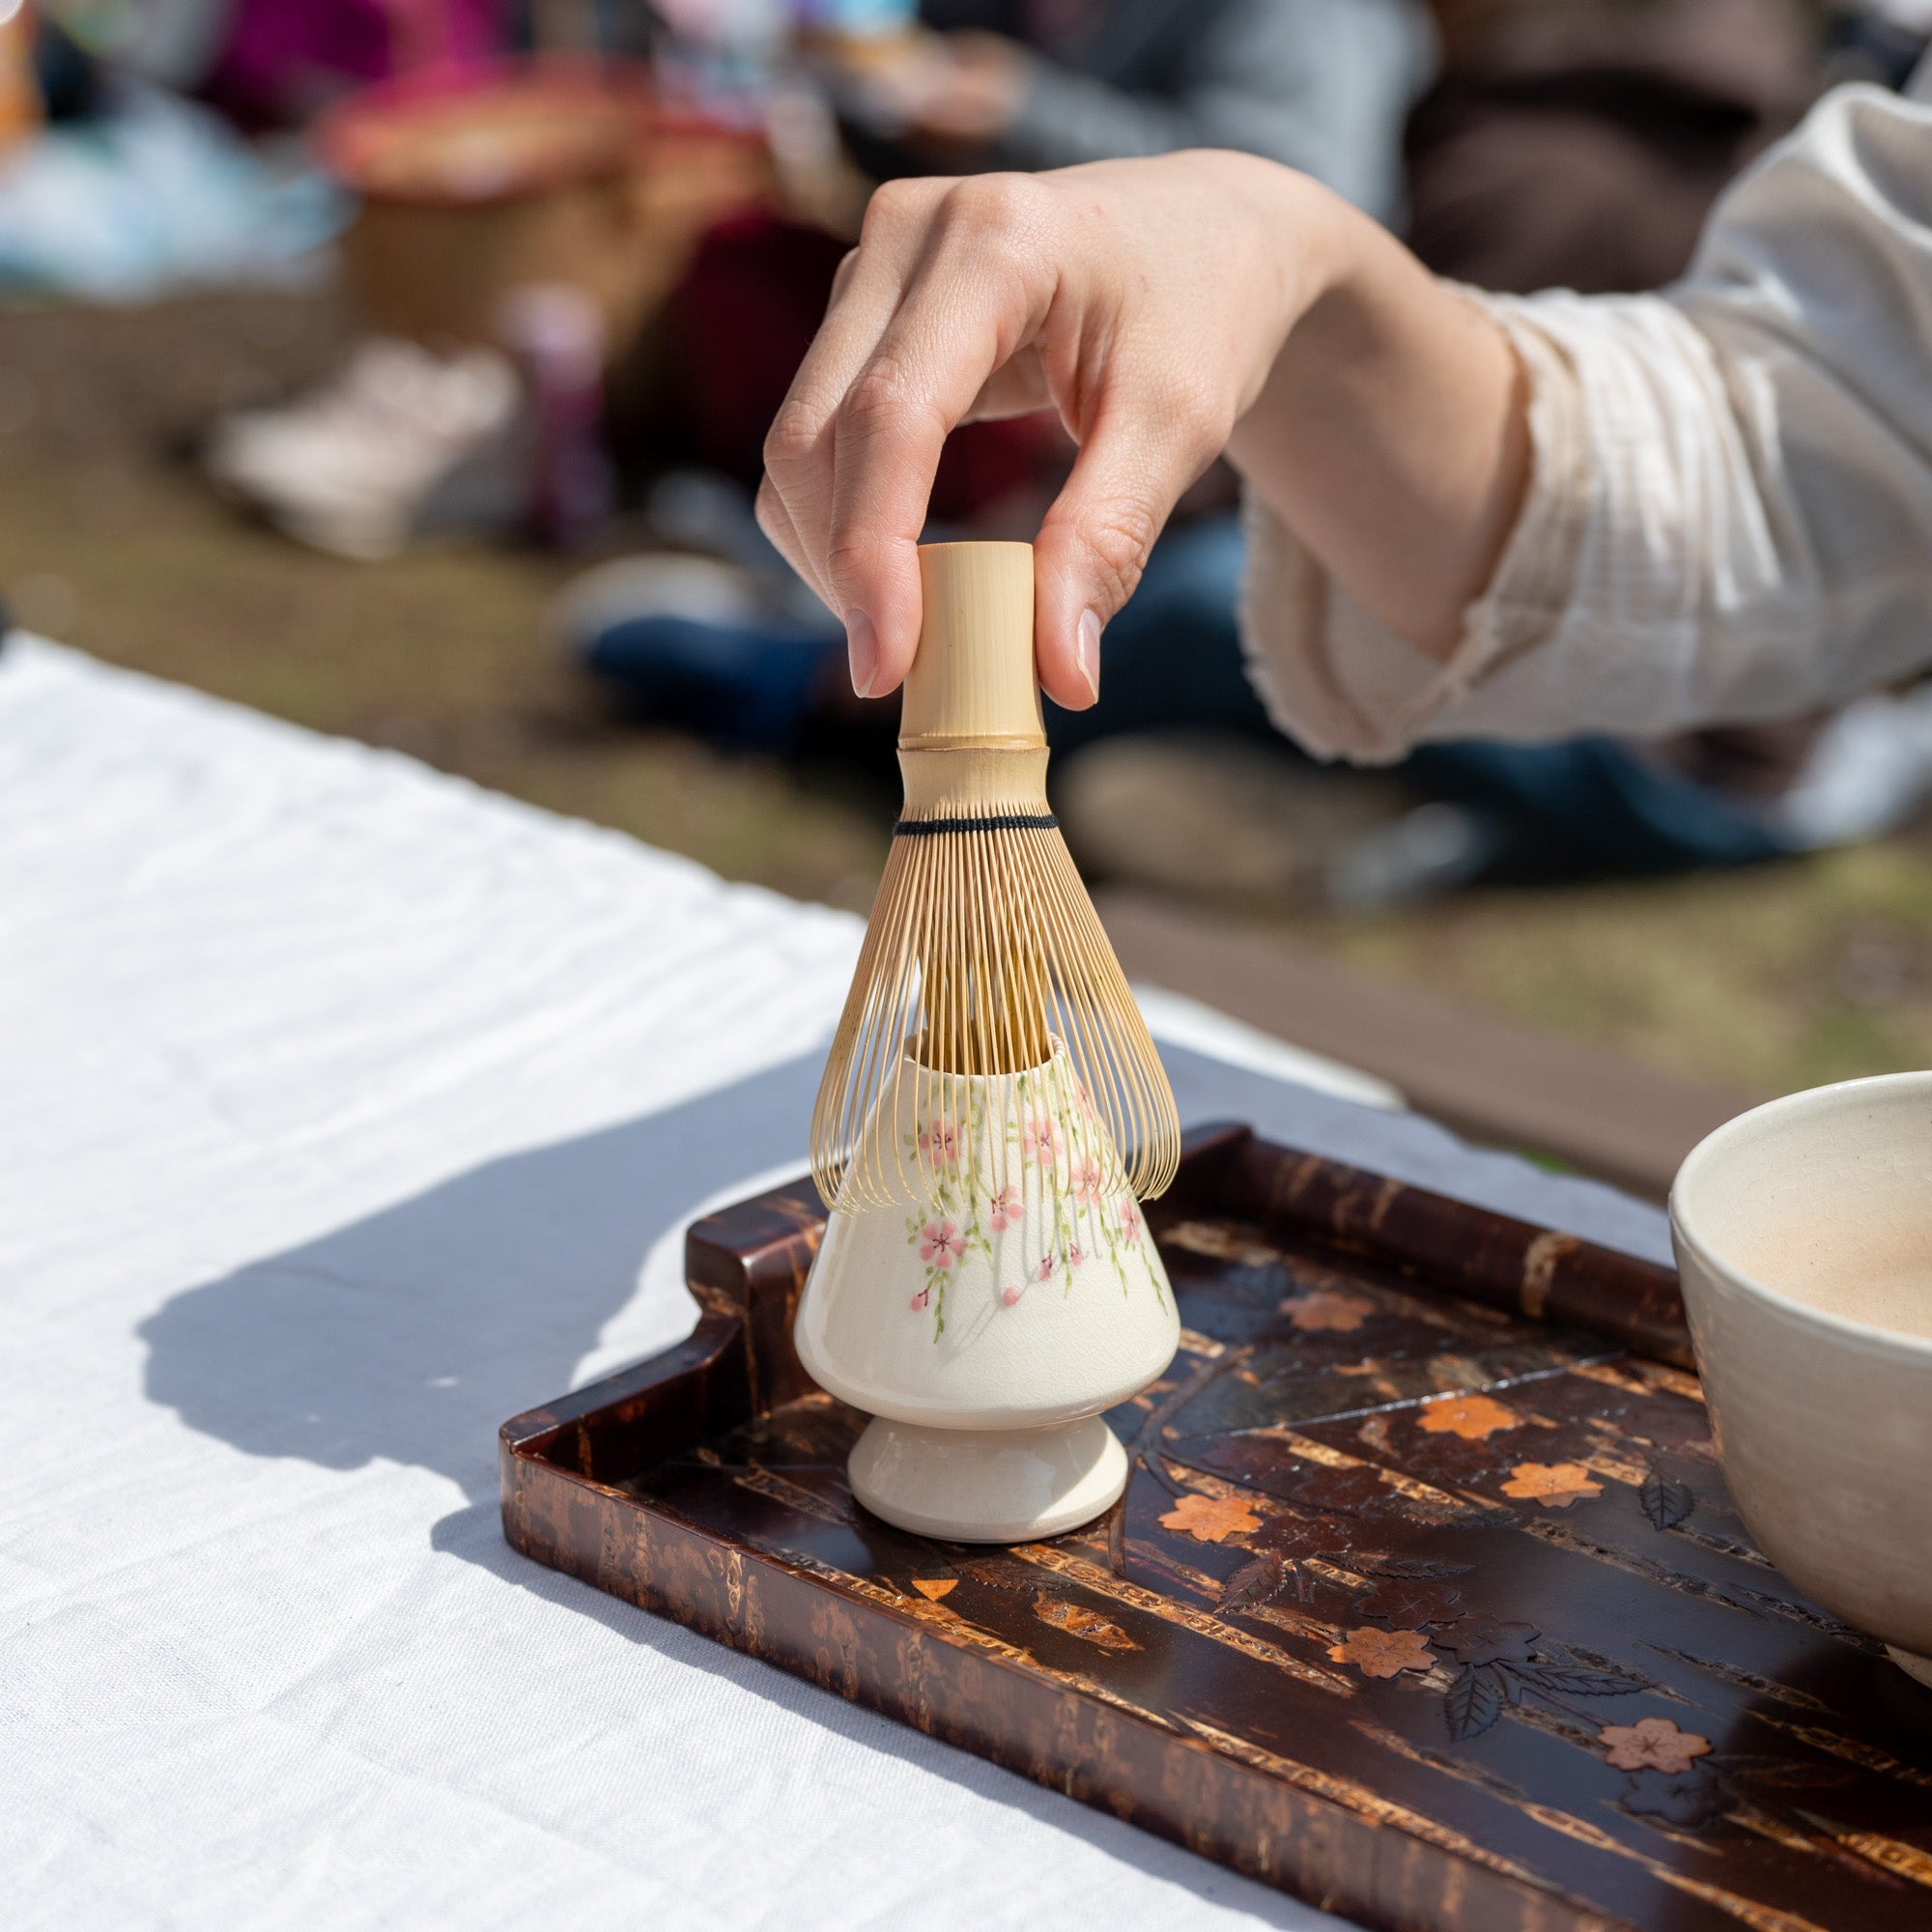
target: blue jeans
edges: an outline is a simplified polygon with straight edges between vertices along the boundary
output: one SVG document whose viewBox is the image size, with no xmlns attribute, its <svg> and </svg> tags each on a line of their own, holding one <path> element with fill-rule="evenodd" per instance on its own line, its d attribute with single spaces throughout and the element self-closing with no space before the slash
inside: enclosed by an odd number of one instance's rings
<svg viewBox="0 0 1932 1932">
<path fill-rule="evenodd" d="M 1657 767 L 1612 739 L 1586 736 L 1561 744 L 1529 746 L 1479 741 L 1422 747 L 1399 769 L 1423 790 L 1506 820 L 1513 859 L 1535 870 L 1643 873 L 1747 863 L 1778 856 L 1788 850 L 1747 807 L 1708 786 Z M 1047 705 L 1050 741 L 1063 752 L 1119 733 L 1190 727 L 1226 730 L 1281 743 L 1244 674 L 1235 614 L 1244 546 L 1234 515 L 1209 517 L 1171 531 L 1156 545 L 1138 589 L 1105 633 L 1100 701 L 1085 713 Z"/>
</svg>

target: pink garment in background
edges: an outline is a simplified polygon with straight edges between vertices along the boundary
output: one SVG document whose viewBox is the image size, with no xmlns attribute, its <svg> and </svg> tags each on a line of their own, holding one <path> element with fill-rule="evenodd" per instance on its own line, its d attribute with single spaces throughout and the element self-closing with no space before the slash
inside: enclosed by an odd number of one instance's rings
<svg viewBox="0 0 1932 1932">
<path fill-rule="evenodd" d="M 226 43 L 210 81 L 210 97 L 244 125 L 259 128 L 301 124 L 328 100 L 353 86 L 429 66 L 478 59 L 506 51 L 507 0 L 239 0 Z"/>
</svg>

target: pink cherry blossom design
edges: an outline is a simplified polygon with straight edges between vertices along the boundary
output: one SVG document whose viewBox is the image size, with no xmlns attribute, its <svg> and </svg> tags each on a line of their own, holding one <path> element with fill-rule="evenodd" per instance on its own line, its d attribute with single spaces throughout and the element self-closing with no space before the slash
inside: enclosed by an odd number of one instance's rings
<svg viewBox="0 0 1932 1932">
<path fill-rule="evenodd" d="M 1076 1156 L 1072 1164 L 1070 1179 L 1072 1195 L 1076 1202 L 1086 1205 L 1097 1200 L 1102 1190 L 1102 1172 L 1099 1162 L 1092 1154 L 1083 1153 Z"/>
<path fill-rule="evenodd" d="M 1122 1201 L 1119 1210 L 1124 1237 L 1130 1243 L 1140 1243 L 1143 1237 L 1144 1226 L 1137 1206 L 1130 1198 Z"/>
<path fill-rule="evenodd" d="M 910 1307 L 916 1311 L 923 1310 L 929 1304 L 930 1294 L 929 1289 L 922 1289 L 910 1298 Z"/>
<path fill-rule="evenodd" d="M 1003 1303 L 1008 1307 L 1015 1306 L 1020 1301 L 1022 1291 L 1017 1287 L 1009 1287 L 1003 1292 Z"/>
<path fill-rule="evenodd" d="M 989 1217 L 993 1231 L 1004 1233 L 1010 1227 L 1018 1226 L 1023 1216 L 1023 1202 L 1018 1188 L 1009 1183 L 1003 1193 L 992 1198 L 989 1205 Z"/>
<path fill-rule="evenodd" d="M 1054 1270 L 1054 1260 L 1050 1255 L 1045 1257 L 1038 1263 L 1036 1272 L 1038 1280 L 1045 1281 L 1050 1279 Z"/>
<path fill-rule="evenodd" d="M 1056 1163 L 1064 1146 L 1063 1136 L 1050 1115 L 1036 1111 L 1022 1122 L 1021 1145 L 1023 1157 L 1035 1159 L 1043 1166 L 1050 1166 Z"/>
<path fill-rule="evenodd" d="M 921 1231 L 921 1261 L 928 1265 L 949 1269 L 964 1255 L 965 1247 L 954 1221 L 948 1219 L 928 1222 Z"/>
<path fill-rule="evenodd" d="M 1074 1093 L 1076 1106 L 1083 1117 L 1091 1122 L 1097 1118 L 1095 1108 L 1086 1084 L 1076 1079 Z"/>
<path fill-rule="evenodd" d="M 1069 1264 L 1078 1266 L 1084 1259 L 1083 1251 L 1077 1243 L 1069 1243 L 1067 1250 L 1067 1258 Z"/>
<path fill-rule="evenodd" d="M 956 1166 L 959 1155 L 959 1130 L 955 1123 L 943 1118 L 937 1118 L 920 1130 L 918 1144 L 921 1152 L 933 1162 L 949 1166 Z"/>
</svg>

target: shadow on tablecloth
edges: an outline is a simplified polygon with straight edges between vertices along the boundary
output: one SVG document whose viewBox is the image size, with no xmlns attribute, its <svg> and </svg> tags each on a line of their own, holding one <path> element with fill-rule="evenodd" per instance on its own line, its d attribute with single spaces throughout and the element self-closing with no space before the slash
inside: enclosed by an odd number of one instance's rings
<svg viewBox="0 0 1932 1932">
<path fill-rule="evenodd" d="M 299 1458 L 334 1469 L 358 1468 L 380 1458 L 438 1470 L 476 1502 L 497 1496 L 496 1430 L 505 1418 L 561 1394 L 611 1317 L 630 1302 L 650 1244 L 698 1199 L 803 1149 L 822 1058 L 815 1054 L 635 1122 L 490 1162 L 393 1208 L 172 1297 L 139 1330 L 149 1350 L 145 1392 L 193 1428 L 255 1456 Z M 666 1310 L 665 1347 L 690 1328 L 696 1309 L 688 1302 Z"/>
<path fill-rule="evenodd" d="M 817 1052 L 626 1124 L 492 1161 L 393 1208 L 172 1297 L 139 1331 L 150 1350 L 145 1391 L 195 1429 L 255 1456 L 298 1458 L 342 1470 L 384 1459 L 442 1472 L 478 1503 L 497 1495 L 496 1431 L 503 1419 L 560 1395 L 620 1309 L 643 1354 L 680 1339 L 696 1321 L 696 1307 L 668 1283 L 662 1308 L 631 1308 L 642 1261 L 655 1240 L 704 1197 L 802 1154 L 822 1059 Z M 1667 1258 L 1660 1214 L 1592 1182 L 1540 1173 L 1513 1157 L 1474 1150 L 1422 1118 L 1357 1105 L 1169 1046 L 1163 1049 L 1184 1123 L 1245 1119 L 1275 1138 L 1550 1225 Z"/>
</svg>

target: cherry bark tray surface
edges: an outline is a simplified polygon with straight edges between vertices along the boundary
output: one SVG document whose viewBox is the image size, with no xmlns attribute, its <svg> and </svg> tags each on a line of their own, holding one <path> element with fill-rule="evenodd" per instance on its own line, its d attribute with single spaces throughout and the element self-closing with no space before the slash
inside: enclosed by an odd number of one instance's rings
<svg viewBox="0 0 1932 1932">
<path fill-rule="evenodd" d="M 1411 1928 L 1751 1928 L 1751 1932 L 1932 1925 L 1932 1696 L 1886 1661 L 1882 1648 L 1804 1601 L 1754 1548 L 1724 1495 L 1671 1275 L 1649 1264 L 1220 1127 L 1191 1136 L 1178 1184 L 1148 1212 L 1180 1305 L 1182 1347 L 1165 1378 L 1110 1418 L 1133 1459 L 1123 1502 L 1089 1530 L 1013 1549 L 947 1545 L 892 1529 L 854 1503 L 842 1465 L 864 1419 L 811 1387 L 791 1350 L 790 1323 L 825 1212 L 808 1181 L 708 1217 L 690 1231 L 687 1274 L 704 1314 L 685 1345 L 503 1426 L 500 1460 L 505 1535 L 526 1554 L 1370 1926 Z"/>
</svg>

